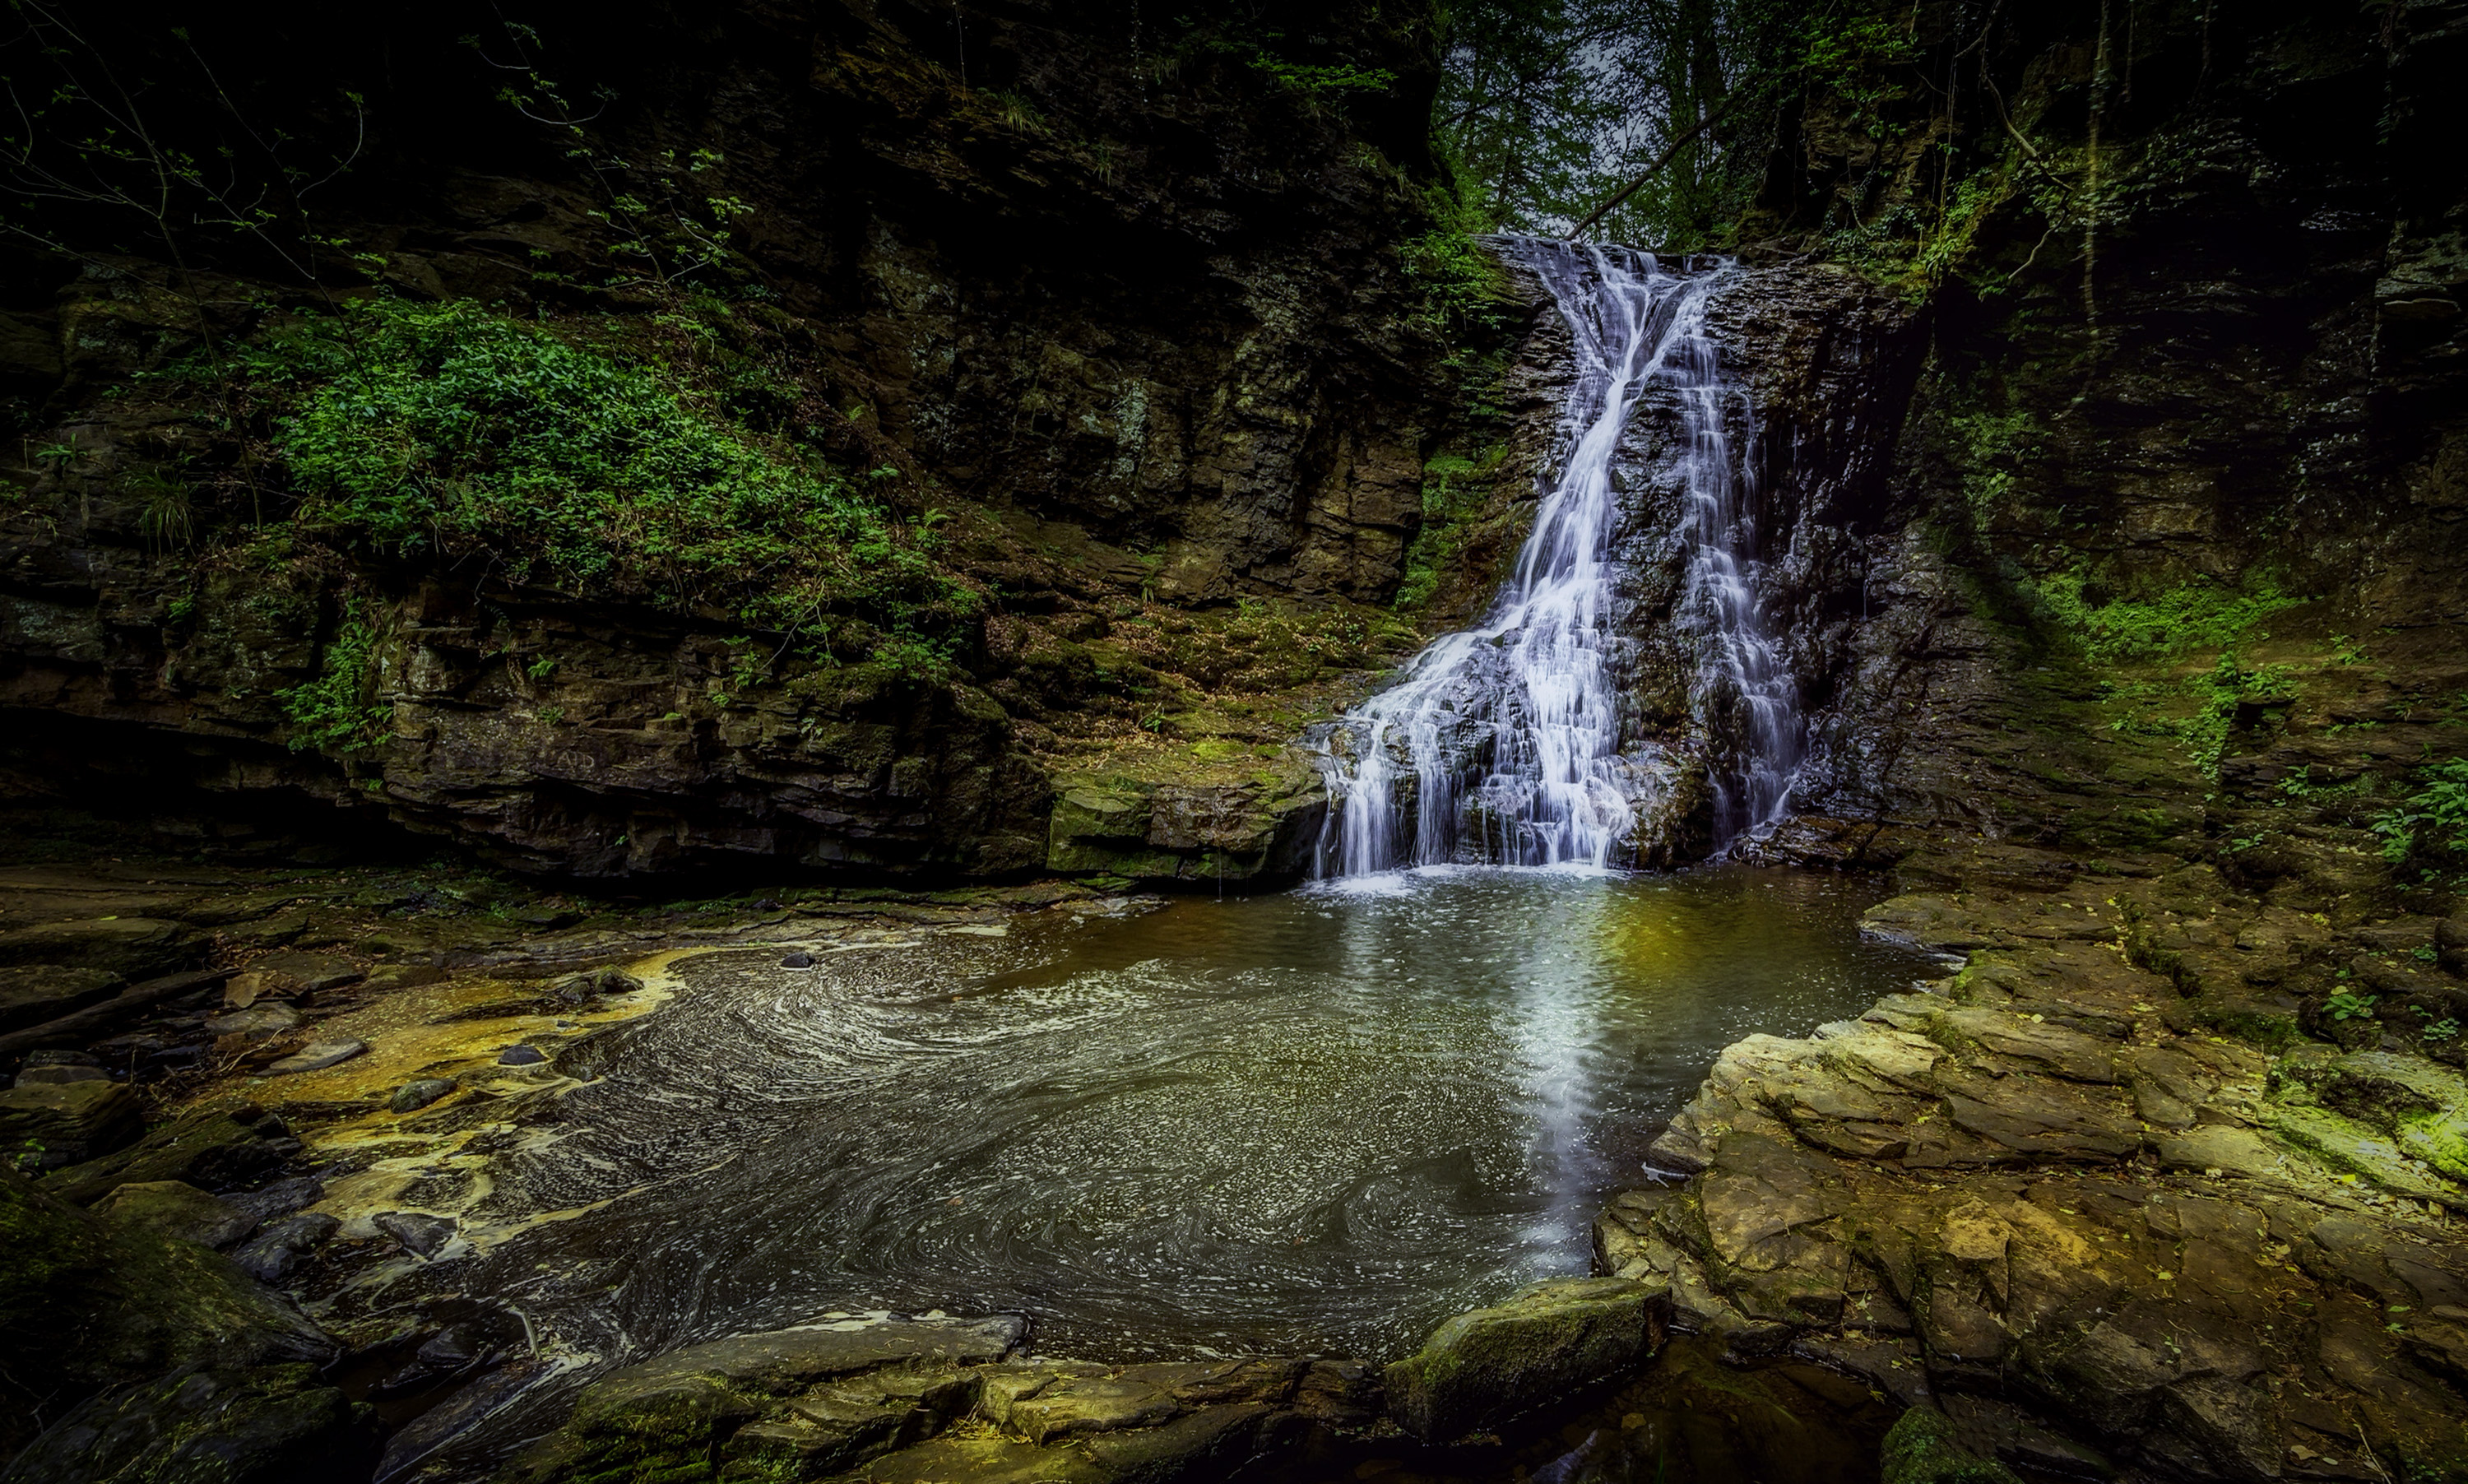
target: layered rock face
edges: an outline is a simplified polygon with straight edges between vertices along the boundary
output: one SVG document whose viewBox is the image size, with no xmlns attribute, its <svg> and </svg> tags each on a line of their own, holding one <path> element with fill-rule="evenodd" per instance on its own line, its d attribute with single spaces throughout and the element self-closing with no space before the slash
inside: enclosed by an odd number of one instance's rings
<svg viewBox="0 0 2468 1484">
<path fill-rule="evenodd" d="M 319 141 L 354 124 L 273 82 L 288 71 L 338 80 L 366 100 L 361 153 L 314 207 L 313 235 L 349 242 L 354 264 L 327 253 L 311 289 L 244 240 L 205 240 L 180 271 L 105 211 L 67 218 L 77 252 L 14 260 L 4 370 L 19 429 L 0 552 L 0 682 L 22 774 L 75 779 L 105 756 L 266 808 L 297 800 L 455 839 L 519 867 L 611 877 L 729 861 L 1008 871 L 1043 865 L 1056 737 L 1087 712 L 1175 715 L 1190 707 L 1189 665 L 1101 642 L 1126 615 L 1171 629 L 1193 605 L 1384 603 L 1418 515 L 1420 458 L 1440 399 L 1394 244 L 1420 226 L 1429 61 L 1419 19 L 1361 13 L 1150 19 L 1056 6 L 994 14 L 828 6 L 655 12 L 617 32 L 578 11 L 530 18 L 523 33 L 444 14 L 346 27 L 278 13 L 249 36 L 197 34 L 206 54 L 245 43 L 254 57 L 235 107 Z M 275 573 L 227 560 L 234 533 L 282 525 L 294 494 L 238 427 L 131 378 L 280 325 L 290 308 L 364 293 L 499 303 L 517 312 L 614 314 L 625 325 L 715 302 L 762 347 L 712 346 L 756 386 L 761 436 L 796 434 L 850 468 L 899 471 L 909 506 L 995 612 L 938 674 L 834 674 L 732 614 L 531 584 L 488 563 L 403 561 L 316 533 Z M 354 621 L 377 633 L 371 698 L 391 711 L 385 738 L 346 757 L 287 754 L 298 730 L 277 696 L 341 665 L 336 635 Z M 675 184 L 686 220 L 718 221 L 726 251 L 701 269 L 630 194 L 647 178 Z M 547 127 L 495 97 L 507 74 L 572 94 L 587 126 Z M 139 16 L 99 37 L 171 70 Z M 174 95 L 163 127 L 189 126 L 198 100 Z M 633 171 L 612 206 L 609 161 Z"/>
<path fill-rule="evenodd" d="M 2468 652 L 2459 533 L 2458 278 L 2443 245 L 2465 191 L 2450 152 L 2408 145 L 2458 106 L 2434 76 L 2462 44 L 2456 7 L 2407 7 L 2357 23 L 2290 9 L 2196 14 L 2082 5 L 2009 18 L 1923 6 L 1908 35 L 1926 56 L 1963 60 L 1958 98 L 1897 132 L 1851 99 L 1812 98 L 1769 202 L 1775 230 L 1908 232 L 1954 264 L 1931 288 L 1929 340 L 1839 681 L 1814 719 L 1802 817 L 1769 847 L 1803 858 L 1891 863 L 1901 893 L 1867 926 L 1942 951 L 1960 970 L 1802 1039 L 1753 1038 L 1731 1048 L 1655 1149 L 1667 1179 L 1619 1198 L 1596 1225 L 1604 1272 L 1670 1284 L 1679 1322 L 1718 1335 L 1736 1360 L 1793 1352 L 1858 1372 L 1971 1450 L 2062 1475 L 2221 1479 L 2457 1476 L 2462 1395 L 2455 1354 L 2468 1264 L 2452 1228 L 2468 1190 L 2449 1131 L 2459 1111 L 2460 860 L 2407 831 L 2435 767 L 2468 753 Z M 1932 195 L 1931 151 L 1951 140 L 2001 163 Z"/>
</svg>

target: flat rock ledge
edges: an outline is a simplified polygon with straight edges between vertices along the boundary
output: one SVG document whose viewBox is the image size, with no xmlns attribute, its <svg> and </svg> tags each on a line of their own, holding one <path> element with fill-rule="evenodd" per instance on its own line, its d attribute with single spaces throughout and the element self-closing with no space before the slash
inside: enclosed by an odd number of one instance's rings
<svg viewBox="0 0 2468 1484">
<path fill-rule="evenodd" d="M 1598 1272 L 1668 1288 L 1675 1325 L 1717 1336 L 1738 1363 L 1792 1353 L 1857 1374 L 1882 1393 L 1945 1417 L 1962 1448 L 2045 1472 L 2132 1480 L 2468 1478 L 2468 1249 L 2459 1239 L 2468 1085 L 2454 1069 L 2385 1039 L 2352 1049 L 2303 1039 L 2269 993 L 2288 966 L 2344 949 L 2325 918 L 2240 903 L 2206 869 L 2093 876 L 2050 869 L 2038 888 L 1899 897 L 1871 911 L 1868 929 L 1964 958 L 1962 970 L 1797 1040 L 1758 1035 L 1730 1046 L 1653 1153 L 1686 1178 L 1616 1196 L 1593 1228 Z"/>
<path fill-rule="evenodd" d="M 1026 1322 L 1010 1316 L 957 1320 L 938 1317 L 826 1324 L 733 1337 L 684 1349 L 606 1376 L 583 1389 L 566 1425 L 520 1455 L 499 1477 L 506 1484 L 605 1478 L 716 1477 L 722 1480 L 842 1479 L 918 1484 L 937 1480 L 1031 1480 L 1088 1484 L 1213 1477 L 1299 1455 L 1325 1429 L 1373 1424 L 1378 1383 L 1363 1366 L 1330 1360 L 1255 1359 L 1120 1366 L 1017 1356 Z"/>
</svg>

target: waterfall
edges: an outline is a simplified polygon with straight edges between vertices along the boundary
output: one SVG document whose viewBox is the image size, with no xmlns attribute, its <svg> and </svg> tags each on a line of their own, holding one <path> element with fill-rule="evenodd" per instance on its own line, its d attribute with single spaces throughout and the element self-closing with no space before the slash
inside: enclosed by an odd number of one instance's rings
<svg viewBox="0 0 2468 1484">
<path fill-rule="evenodd" d="M 1406 666 L 1398 681 L 1325 729 L 1321 767 L 1332 804 L 1316 859 L 1317 875 L 1354 877 L 1470 858 L 1522 865 L 1607 865 L 1637 824 L 1637 803 L 1663 788 L 1658 746 L 1622 744 L 1611 551 L 1620 514 L 1612 466 L 1631 415 L 1649 389 L 1661 387 L 1674 400 L 1682 442 L 1675 453 L 1688 561 L 1682 621 L 1701 640 L 1692 708 L 1707 738 L 1718 847 L 1770 825 L 1786 810 L 1798 750 L 1795 689 L 1754 600 L 1754 491 L 1728 428 L 1748 423 L 1746 393 L 1726 380 L 1704 321 L 1707 298 L 1737 276 L 1728 260 L 1700 260 L 1700 271 L 1646 254 L 1543 240 L 1498 239 L 1497 246 L 1543 283 L 1570 331 L 1576 368 L 1560 435 L 1566 452 L 1510 578 L 1477 627 L 1440 637 Z"/>
</svg>

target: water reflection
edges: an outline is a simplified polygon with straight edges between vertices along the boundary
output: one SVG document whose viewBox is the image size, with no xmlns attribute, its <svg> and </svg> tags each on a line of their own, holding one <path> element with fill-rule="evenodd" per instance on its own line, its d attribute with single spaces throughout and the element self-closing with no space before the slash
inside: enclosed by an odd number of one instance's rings
<svg viewBox="0 0 2468 1484">
<path fill-rule="evenodd" d="M 1029 1312 L 1044 1353 L 1129 1358 L 1251 1352 L 1398 1355 L 1443 1318 L 1540 1275 L 1585 1270 L 1589 1216 L 1609 1193 L 1638 1178 L 1644 1150 L 1725 1043 L 1755 1031 L 1798 1035 L 1899 987 L 1922 966 L 1908 953 L 1857 938 L 1863 887 L 1841 879 L 1730 869 L 1651 879 L 1448 868 L 1239 902 L 1181 901 L 1143 917 L 1040 938 L 926 940 L 913 947 L 828 955 L 818 971 L 785 970 L 766 953 L 689 961 L 690 993 L 592 1050 L 600 1080 L 568 1095 L 555 1135 L 503 1160 L 476 1224 L 562 1214 L 491 1248 L 452 1278 L 470 1291 L 514 1291 L 546 1334 L 605 1364 L 713 1336 L 803 1322 L 829 1311 Z"/>
</svg>

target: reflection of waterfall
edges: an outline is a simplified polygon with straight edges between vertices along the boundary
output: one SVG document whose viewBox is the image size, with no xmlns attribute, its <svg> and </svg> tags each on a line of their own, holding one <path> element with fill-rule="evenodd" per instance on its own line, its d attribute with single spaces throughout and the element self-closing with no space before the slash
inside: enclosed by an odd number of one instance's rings
<svg viewBox="0 0 2468 1484">
<path fill-rule="evenodd" d="M 1704 636 L 1693 704 L 1717 755 L 1711 759 L 1718 844 L 1769 824 L 1785 809 L 1798 748 L 1794 687 L 1762 624 L 1753 596 L 1753 489 L 1736 460 L 1726 423 L 1746 421 L 1746 393 L 1726 382 L 1703 319 L 1707 298 L 1734 276 L 1727 260 L 1693 271 L 1652 255 L 1510 238 L 1501 246 L 1544 284 L 1571 331 L 1577 374 L 1565 409 L 1565 464 L 1541 505 L 1517 567 L 1479 627 L 1439 638 L 1407 667 L 1401 681 L 1330 726 L 1322 764 L 1333 805 L 1317 860 L 1319 875 L 1356 876 L 1462 859 L 1603 867 L 1629 839 L 1640 801 L 1657 789 L 1657 747 L 1621 745 L 1609 553 L 1619 513 L 1611 468 L 1638 399 L 1658 385 L 1674 399 L 1685 444 L 1677 453 L 1690 558 L 1687 620 Z"/>
</svg>

